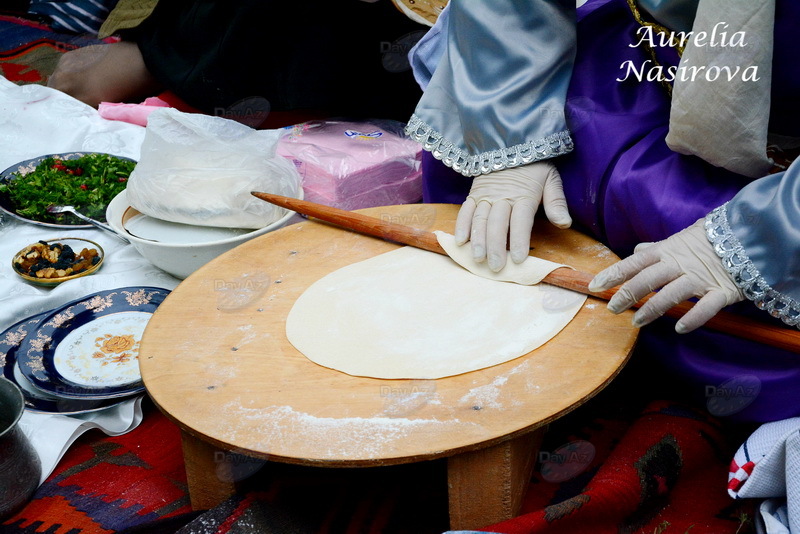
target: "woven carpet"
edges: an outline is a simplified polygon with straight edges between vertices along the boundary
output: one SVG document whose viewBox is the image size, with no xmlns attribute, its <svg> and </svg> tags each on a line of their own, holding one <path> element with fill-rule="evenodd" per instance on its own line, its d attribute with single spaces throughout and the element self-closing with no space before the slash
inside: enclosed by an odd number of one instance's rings
<svg viewBox="0 0 800 534">
<path fill-rule="evenodd" d="M 73 446 L 27 507 L 0 526 L 3 534 L 171 533 L 380 534 L 436 534 L 448 529 L 445 461 L 365 469 L 325 469 L 270 463 L 242 482 L 240 493 L 214 509 L 198 514 L 190 511 L 178 429 L 146 401 L 146 415 L 140 427 L 121 437 L 106 437 L 95 430 L 84 435 Z M 726 494 L 727 468 L 737 445 L 752 429 L 731 426 L 674 400 L 650 400 L 640 392 L 642 381 L 624 374 L 592 401 L 551 425 L 542 446 L 520 517 L 481 530 L 513 534 L 531 533 L 744 534 L 753 532 L 753 502 L 748 500 L 734 501 Z"/>
<path fill-rule="evenodd" d="M 543 533 L 552 534 L 587 532 L 601 534 L 634 533 L 699 533 L 718 534 L 751 532 L 752 507 L 749 501 L 734 501 L 728 495 L 723 483 L 730 458 L 730 449 L 720 424 L 702 413 L 669 401 L 656 401 L 649 404 L 625 431 L 620 440 L 611 450 L 601 452 L 600 460 L 569 483 L 554 487 L 534 478 L 526 505 L 528 512 L 515 519 L 488 527 L 487 531 L 511 534 Z M 613 445 L 587 427 L 582 434 L 591 445 L 603 447 Z M 593 419 L 591 425 L 604 424 L 599 419 Z M 565 455 L 563 462 L 570 462 L 570 457 Z"/>
<path fill-rule="evenodd" d="M 178 429 L 146 402 L 146 414 L 142 423 L 134 430 L 124 435 L 109 438 L 97 430 L 89 431 L 76 441 L 47 480 L 38 490 L 29 504 L 15 516 L 6 520 L 0 528 L 0 532 L 66 534 L 110 533 L 141 525 L 152 524 L 162 519 L 177 516 L 191 512 L 189 502 Z"/>
<path fill-rule="evenodd" d="M 732 501 L 726 491 L 727 470 L 734 446 L 751 429 L 728 427 L 701 411 L 673 401 L 650 401 L 643 404 L 624 395 L 631 391 L 623 387 L 601 396 L 551 426 L 544 440 L 520 517 L 498 524 L 486 526 L 480 531 L 515 534 L 753 534 L 753 501 Z M 274 486 L 269 490 L 243 492 L 210 512 L 201 515 L 181 529 L 179 534 L 231 533 L 309 534 L 363 533 L 432 534 L 447 530 L 445 466 L 434 462 L 428 465 L 402 466 L 354 478 L 352 474 L 334 476 L 321 485 L 319 475 L 282 466 L 282 486 Z"/>
<path fill-rule="evenodd" d="M 18 16 L 0 14 L 0 74 L 10 81 L 20 84 L 46 84 L 47 79 L 54 69 L 60 57 L 64 52 L 88 45 L 114 41 L 111 38 L 103 41 L 84 35 L 54 32 L 46 24 Z"/>
</svg>

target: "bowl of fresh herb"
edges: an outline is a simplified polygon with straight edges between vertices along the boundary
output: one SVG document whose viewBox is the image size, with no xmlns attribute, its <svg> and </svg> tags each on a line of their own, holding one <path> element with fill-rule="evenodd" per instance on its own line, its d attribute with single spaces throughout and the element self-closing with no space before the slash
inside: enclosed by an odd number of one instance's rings
<svg viewBox="0 0 800 534">
<path fill-rule="evenodd" d="M 89 217 L 104 222 L 106 208 L 113 198 L 126 187 L 128 179 L 137 162 L 128 158 L 101 153 L 88 153 L 76 152 L 43 156 L 21 162 L 0 173 L 0 209 L 23 221 L 48 227 L 91 228 L 87 223 L 70 214 L 50 214 L 47 209 L 50 205 L 70 205 Z"/>
</svg>

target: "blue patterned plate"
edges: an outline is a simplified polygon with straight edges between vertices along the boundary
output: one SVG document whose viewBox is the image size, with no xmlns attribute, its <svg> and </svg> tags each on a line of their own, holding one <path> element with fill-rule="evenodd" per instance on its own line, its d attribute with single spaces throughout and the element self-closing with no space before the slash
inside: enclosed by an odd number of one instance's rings
<svg viewBox="0 0 800 534">
<path fill-rule="evenodd" d="M 27 380 L 36 388 L 55 396 L 76 399 L 108 399 L 131 395 L 144 390 L 138 366 L 138 351 L 144 329 L 153 312 L 169 293 L 166 289 L 150 287 L 127 287 L 93 294 L 49 312 L 25 338 L 17 350 L 19 369 Z"/>
<path fill-rule="evenodd" d="M 96 400 L 92 399 L 73 399 L 58 397 L 48 394 L 33 387 L 22 374 L 17 363 L 16 352 L 27 334 L 38 326 L 41 321 L 50 311 L 32 316 L 13 325 L 0 334 L 0 366 L 5 377 L 18 385 L 23 393 L 26 410 L 37 413 L 55 413 L 67 415 L 72 415 L 105 409 L 127 399 Z"/>
</svg>

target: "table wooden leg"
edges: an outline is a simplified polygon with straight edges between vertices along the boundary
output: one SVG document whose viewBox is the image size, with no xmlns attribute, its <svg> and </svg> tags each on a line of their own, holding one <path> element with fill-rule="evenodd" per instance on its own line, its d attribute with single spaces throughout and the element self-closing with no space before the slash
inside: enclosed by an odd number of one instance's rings
<svg viewBox="0 0 800 534">
<path fill-rule="evenodd" d="M 488 448 L 464 453 L 448 458 L 448 476 L 450 528 L 454 530 L 468 530 L 482 527 L 514 517 L 518 514 L 535 465 L 535 460 L 545 428 L 540 428 L 531 432 Z"/>
<path fill-rule="evenodd" d="M 183 453 L 189 493 L 192 510 L 207 510 L 221 503 L 236 492 L 234 477 L 226 475 L 225 471 L 228 467 L 224 462 L 220 462 L 220 456 L 224 457 L 227 453 L 216 448 L 210 444 L 193 436 L 185 431 L 181 431 Z"/>
</svg>

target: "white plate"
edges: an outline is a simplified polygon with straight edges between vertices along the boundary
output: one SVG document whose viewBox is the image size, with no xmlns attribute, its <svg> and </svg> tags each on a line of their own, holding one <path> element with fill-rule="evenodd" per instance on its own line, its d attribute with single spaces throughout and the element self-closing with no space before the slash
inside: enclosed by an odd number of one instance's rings
<svg viewBox="0 0 800 534">
<path fill-rule="evenodd" d="M 108 387 L 133 383 L 141 380 L 138 363 L 139 346 L 145 327 L 152 313 L 129 311 L 102 316 L 71 331 L 56 347 L 53 358 L 54 367 L 60 376 L 69 381 L 82 386 L 91 387 L 103 386 Z"/>
<path fill-rule="evenodd" d="M 127 219 L 124 223 L 125 230 L 139 238 L 165 243 L 178 244 L 197 244 L 222 240 L 236 237 L 254 231 L 250 229 L 210 227 L 183 224 L 159 219 L 142 214 L 137 214 Z"/>
</svg>

